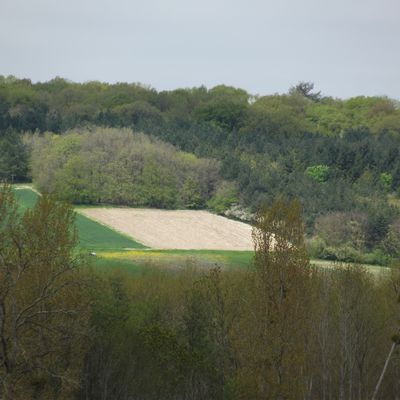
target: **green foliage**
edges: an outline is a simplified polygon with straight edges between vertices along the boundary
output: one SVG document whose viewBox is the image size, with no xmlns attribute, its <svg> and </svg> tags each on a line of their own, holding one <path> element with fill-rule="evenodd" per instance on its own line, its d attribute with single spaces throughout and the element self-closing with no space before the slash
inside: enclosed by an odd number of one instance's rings
<svg viewBox="0 0 400 400">
<path fill-rule="evenodd" d="M 310 256 L 316 259 L 357 264 L 374 265 L 380 265 L 384 266 L 389 264 L 390 258 L 387 254 L 380 249 L 375 249 L 371 252 L 361 251 L 347 244 L 336 247 L 328 246 L 321 238 L 313 238 L 308 243 L 307 249 Z"/>
<path fill-rule="evenodd" d="M 223 181 L 220 185 L 216 190 L 214 196 L 207 202 L 207 206 L 217 213 L 221 214 L 234 204 L 238 202 L 238 198 L 237 189 L 233 183 L 229 182 Z"/>
<path fill-rule="evenodd" d="M 314 236 L 308 241 L 308 249 L 311 256 L 316 258 L 347 262 L 354 262 L 358 263 L 387 265 L 392 257 L 396 258 L 397 254 L 396 249 L 398 224 L 397 220 L 390 225 L 390 221 L 393 217 L 393 209 L 383 206 L 368 206 L 368 213 L 358 212 L 334 212 L 317 218 L 314 229 Z"/>
<path fill-rule="evenodd" d="M 373 281 L 370 275 L 361 268 L 340 266 L 329 272 L 310 271 L 305 277 L 293 270 L 293 281 L 284 273 L 284 301 L 280 300 L 280 291 L 272 285 L 262 285 L 262 280 L 273 282 L 272 277 L 237 271 L 233 273 L 216 270 L 196 272 L 187 271 L 171 274 L 159 271 L 132 276 L 119 272 L 98 274 L 91 294 L 93 301 L 91 324 L 92 332 L 82 372 L 82 383 L 76 398 L 115 399 L 117 393 L 126 397 L 149 399 L 162 398 L 224 399 L 264 399 L 271 395 L 287 394 L 291 398 L 301 397 L 306 392 L 313 398 L 321 398 L 324 393 L 336 393 L 344 367 L 355 376 L 352 394 L 371 393 L 387 350 L 395 323 L 388 322 L 395 314 L 396 295 L 389 290 L 390 282 L 385 279 Z M 376 377 L 373 381 L 357 377 L 357 366 L 348 363 L 348 358 L 357 356 L 365 372 Z M 386 395 L 391 392 L 391 382 L 396 382 L 396 375 L 389 374 L 382 387 Z M 311 387 L 306 384 L 311 377 L 314 383 Z M 348 352 L 339 352 L 345 344 Z M 277 274 L 282 266 L 277 264 Z M 321 334 L 325 345 L 321 346 Z M 329 365 L 323 363 L 325 357 Z"/>
<path fill-rule="evenodd" d="M 389 227 L 386 236 L 382 242 L 382 247 L 386 254 L 396 259 L 400 259 L 400 220 L 398 219 L 389 225 Z"/>
<path fill-rule="evenodd" d="M 252 298 L 246 312 L 244 328 L 247 340 L 239 344 L 241 352 L 239 369 L 249 383 L 251 393 L 255 392 L 251 397 L 256 399 L 273 398 L 293 398 L 304 390 L 301 365 L 307 357 L 304 345 L 300 345 L 309 334 L 310 322 L 306 316 L 310 298 L 310 277 L 309 260 L 305 250 L 304 237 L 304 228 L 301 216 L 300 202 L 278 199 L 271 206 L 263 208 L 259 211 L 253 231 L 253 238 L 255 246 Z M 299 378 L 294 382 L 291 377 L 295 375 Z M 248 356 L 242 354 L 247 350 Z M 300 323 L 299 315 L 303 316 Z"/>
<path fill-rule="evenodd" d="M 34 207 L 21 212 L 15 199 L 13 189 L 3 185 L 0 189 L 0 331 L 0 392 L 3 399 L 21 400 L 27 398 L 51 398 L 58 397 L 71 398 L 75 388 L 74 383 L 79 380 L 87 333 L 88 319 L 88 305 L 85 289 L 87 259 L 76 250 L 77 238 L 73 225 L 74 219 L 73 211 L 68 205 L 59 203 L 47 195 L 41 196 Z"/>
<path fill-rule="evenodd" d="M 201 108 L 197 110 L 195 115 L 196 119 L 200 122 L 208 122 L 212 123 L 221 128 L 230 130 L 238 126 L 242 118 L 244 117 L 247 105 L 238 103 L 224 99 L 218 100 L 212 103 L 208 103 Z"/>
<path fill-rule="evenodd" d="M 351 398 L 367 398 L 374 388 L 393 336 L 397 339 L 399 271 L 375 278 L 361 267 L 340 265 L 325 269 L 310 268 L 304 244 L 304 226 L 301 220 L 299 202 L 278 200 L 258 214 L 253 234 L 255 249 L 254 265 L 249 268 L 227 270 L 212 268 L 193 262 L 181 271 L 149 268 L 130 274 L 115 270 L 111 262 L 100 270 L 90 269 L 84 274 L 80 267 L 87 266 L 86 259 L 76 252 L 76 237 L 71 225 L 75 216 L 70 207 L 42 195 L 35 207 L 21 214 L 11 189 L 0 191 L 0 309 L 2 320 L 0 355 L 4 361 L 0 366 L 0 393 L 5 399 L 22 400 L 27 398 L 92 400 L 107 400 L 137 398 L 146 400 L 163 399 L 286 399 L 335 397 L 342 384 Z M 393 358 L 381 387 L 382 398 L 396 398 L 398 360 Z M 35 201 L 29 193 L 19 189 L 15 192 L 30 205 Z M 388 232 L 398 232 L 398 220 L 389 225 Z M 368 261 L 385 256 L 376 250 Z M 221 252 L 202 252 L 198 254 L 212 253 L 217 257 Z M 346 386 L 351 375 L 352 385 Z M 171 251 L 178 255 L 186 252 Z"/>
<path fill-rule="evenodd" d="M 329 136 L 340 136 L 350 128 L 351 128 L 351 120 L 343 111 L 342 103 L 331 101 L 322 101 L 324 102 L 314 104 L 309 108 L 307 116 L 311 123 L 315 132 Z"/>
<path fill-rule="evenodd" d="M 385 239 L 389 229 L 390 221 L 393 216 L 392 210 L 383 207 L 379 208 L 371 209 L 368 218 L 368 222 L 366 230 L 367 241 L 367 245 L 371 248 L 378 243 Z"/>
<path fill-rule="evenodd" d="M 380 180 L 382 185 L 385 191 L 386 190 L 388 192 L 392 189 L 393 179 L 392 175 L 390 173 L 384 172 L 380 174 Z"/>
<path fill-rule="evenodd" d="M 233 202 L 254 212 L 262 203 L 270 203 L 279 195 L 299 198 L 302 203 L 308 233 L 312 235 L 315 219 L 330 212 L 347 212 L 362 211 L 372 218 L 369 209 L 374 202 L 387 209 L 387 193 L 400 191 L 400 110 L 398 102 L 386 97 L 357 97 L 344 100 L 321 96 L 310 82 L 301 82 L 283 95 L 252 96 L 244 90 L 222 85 L 209 89 L 202 87 L 158 92 L 150 87 L 139 84 L 89 82 L 82 84 L 67 81 L 61 78 L 42 83 L 11 77 L 3 77 L 0 82 L 0 130 L 5 140 L 0 139 L 0 176 L 22 180 L 28 178 L 27 159 L 21 146 L 15 141 L 11 131 L 74 132 L 60 137 L 44 134 L 40 145 L 32 145 L 38 140 L 25 134 L 24 145 L 28 152 L 33 148 L 32 171 L 38 186 L 52 192 L 58 192 L 62 198 L 79 203 L 109 202 L 114 204 L 143 205 L 170 208 L 201 208 L 208 206 L 221 213 Z M 142 142 L 137 152 L 128 150 L 131 146 L 114 145 L 106 135 L 91 146 L 81 128 L 100 125 L 117 128 L 130 127 L 135 131 L 142 131 L 175 146 L 178 150 L 174 156 L 170 150 L 154 151 Z M 369 251 L 378 246 L 387 232 L 375 233 L 373 226 L 368 235 Z M 237 194 L 223 193 L 223 180 L 231 182 L 237 188 Z M 164 148 L 157 140 L 151 139 L 153 145 Z M 142 161 L 141 151 L 151 163 Z M 317 185 L 312 179 L 330 184 Z M 204 158 L 219 160 L 207 162 Z"/>
<path fill-rule="evenodd" d="M 329 176 L 329 166 L 325 165 L 313 165 L 315 166 L 310 166 L 306 168 L 306 174 L 318 182 L 322 183 L 327 181 Z"/>
<path fill-rule="evenodd" d="M 219 165 L 215 160 L 200 159 L 192 155 L 178 151 L 170 145 L 141 134 L 133 134 L 131 130 L 103 129 L 57 136 L 36 137 L 33 141 L 32 162 L 32 173 L 34 181 L 42 191 L 54 192 L 63 200 L 80 204 L 106 203 L 163 208 L 185 207 L 190 208 L 201 208 L 212 195 L 219 180 Z"/>
<path fill-rule="evenodd" d="M 0 181 L 16 182 L 26 180 L 28 173 L 28 156 L 26 148 L 23 143 L 20 135 L 12 131 L 7 131 L 3 133 L 0 130 Z"/>
</svg>

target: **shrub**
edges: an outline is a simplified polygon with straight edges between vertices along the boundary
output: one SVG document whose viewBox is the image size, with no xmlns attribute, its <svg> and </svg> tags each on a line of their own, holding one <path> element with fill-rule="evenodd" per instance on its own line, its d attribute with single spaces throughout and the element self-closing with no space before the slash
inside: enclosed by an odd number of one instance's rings
<svg viewBox="0 0 400 400">
<path fill-rule="evenodd" d="M 308 166 L 306 170 L 306 174 L 318 182 L 322 183 L 327 181 L 329 176 L 329 166 L 325 165 L 316 165 L 312 166 Z"/>
</svg>

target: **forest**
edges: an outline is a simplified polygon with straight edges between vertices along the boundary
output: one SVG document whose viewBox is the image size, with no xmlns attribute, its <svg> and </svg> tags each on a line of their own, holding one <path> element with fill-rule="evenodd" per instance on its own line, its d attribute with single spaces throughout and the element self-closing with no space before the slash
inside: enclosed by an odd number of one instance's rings
<svg viewBox="0 0 400 400">
<path fill-rule="evenodd" d="M 397 101 L 384 97 L 357 97 L 344 100 L 321 95 L 310 82 L 302 82 L 290 88 L 286 94 L 252 95 L 241 89 L 222 85 L 209 89 L 202 87 L 159 92 L 145 85 L 122 83 L 110 84 L 98 82 L 74 83 L 58 77 L 48 82 L 32 83 L 29 79 L 0 76 L 0 179 L 12 182 L 33 180 L 40 188 L 58 192 L 60 197 L 75 203 L 104 203 L 167 208 L 209 208 L 215 212 L 249 220 L 261 205 L 270 203 L 279 196 L 300 199 L 307 228 L 307 247 L 314 258 L 378 264 L 387 264 L 399 257 L 400 231 L 399 201 L 400 181 L 400 109 Z M 125 139 L 129 144 L 123 149 Z"/>
<path fill-rule="evenodd" d="M 138 400 L 353 399 L 396 399 L 399 392 L 400 239 L 400 109 L 397 101 L 384 97 L 360 97 L 343 100 L 320 95 L 311 83 L 301 82 L 284 93 L 261 96 L 223 85 L 208 89 L 203 87 L 160 92 L 140 84 L 75 83 L 59 78 L 41 84 L 9 76 L 0 78 L 0 180 L 11 183 L 32 182 L 42 193 L 35 207 L 21 210 L 11 184 L 0 188 L 0 398 L 7 400 Z M 154 266 L 138 273 L 115 269 L 98 269 L 92 256 L 80 246 L 72 205 L 117 205 L 139 207 L 203 209 L 245 220 L 253 225 L 254 259 L 247 268 L 206 268 L 193 262 L 181 270 Z M 328 269 L 310 265 L 310 257 L 356 264 L 332 264 Z M 390 272 L 377 274 L 356 263 L 390 265 Z"/>
<path fill-rule="evenodd" d="M 102 129 L 90 131 L 76 132 L 60 136 L 47 134 L 43 136 L 34 135 L 30 139 L 31 155 L 31 171 L 34 182 L 40 191 L 56 193 L 60 199 L 78 204 L 110 204 L 164 208 L 203 208 L 214 192 L 219 179 L 219 161 L 199 158 L 192 154 L 176 150 L 173 146 L 142 134 L 136 134 L 128 129 Z"/>
<path fill-rule="evenodd" d="M 306 250 L 300 202 L 293 200 L 279 200 L 257 212 L 253 232 L 255 255 L 253 264 L 246 269 L 198 269 L 195 264 L 181 271 L 150 269 L 139 276 L 120 271 L 100 271 L 95 269 L 89 256 L 77 248 L 77 235 L 73 226 L 74 214 L 71 207 L 46 194 L 40 197 L 35 207 L 20 213 L 12 187 L 2 185 L 0 192 L 0 397 L 5 400 L 74 400 L 255 399 L 396 399 L 400 390 L 398 376 L 400 365 L 398 356 L 400 275 L 397 267 L 385 275 L 373 275 L 360 266 L 337 266 L 332 269 L 311 268 Z"/>
</svg>

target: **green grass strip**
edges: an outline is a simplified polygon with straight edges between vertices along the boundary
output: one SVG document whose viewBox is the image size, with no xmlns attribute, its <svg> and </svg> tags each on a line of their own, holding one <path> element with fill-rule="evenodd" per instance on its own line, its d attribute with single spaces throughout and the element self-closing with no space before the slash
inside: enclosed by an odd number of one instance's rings
<svg viewBox="0 0 400 400">
<path fill-rule="evenodd" d="M 102 250 L 106 251 L 117 250 L 122 250 L 126 248 L 133 248 L 142 249 L 146 247 L 135 241 L 129 237 L 86 217 L 86 216 L 76 213 L 75 224 L 79 237 L 79 243 L 82 248 L 89 250 L 98 251 Z M 14 190 L 21 211 L 34 207 L 38 198 L 38 194 L 30 188 L 20 188 L 16 187 Z"/>
</svg>

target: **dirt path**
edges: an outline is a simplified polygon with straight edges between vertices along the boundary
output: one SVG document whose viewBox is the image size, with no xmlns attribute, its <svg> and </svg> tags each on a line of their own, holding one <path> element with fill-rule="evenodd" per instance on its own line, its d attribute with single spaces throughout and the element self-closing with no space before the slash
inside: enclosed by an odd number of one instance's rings
<svg viewBox="0 0 400 400">
<path fill-rule="evenodd" d="M 87 216 L 130 236 L 139 242 L 147 246 L 158 249 L 189 249 L 228 250 L 253 250 L 253 245 L 251 237 L 251 225 L 235 221 L 203 211 L 179 210 L 136 209 L 132 208 L 80 208 L 79 211 Z"/>
<path fill-rule="evenodd" d="M 16 190 L 22 190 L 26 189 L 30 190 L 34 192 L 38 195 L 41 196 L 41 193 L 30 184 L 14 184 L 13 187 Z"/>
</svg>

